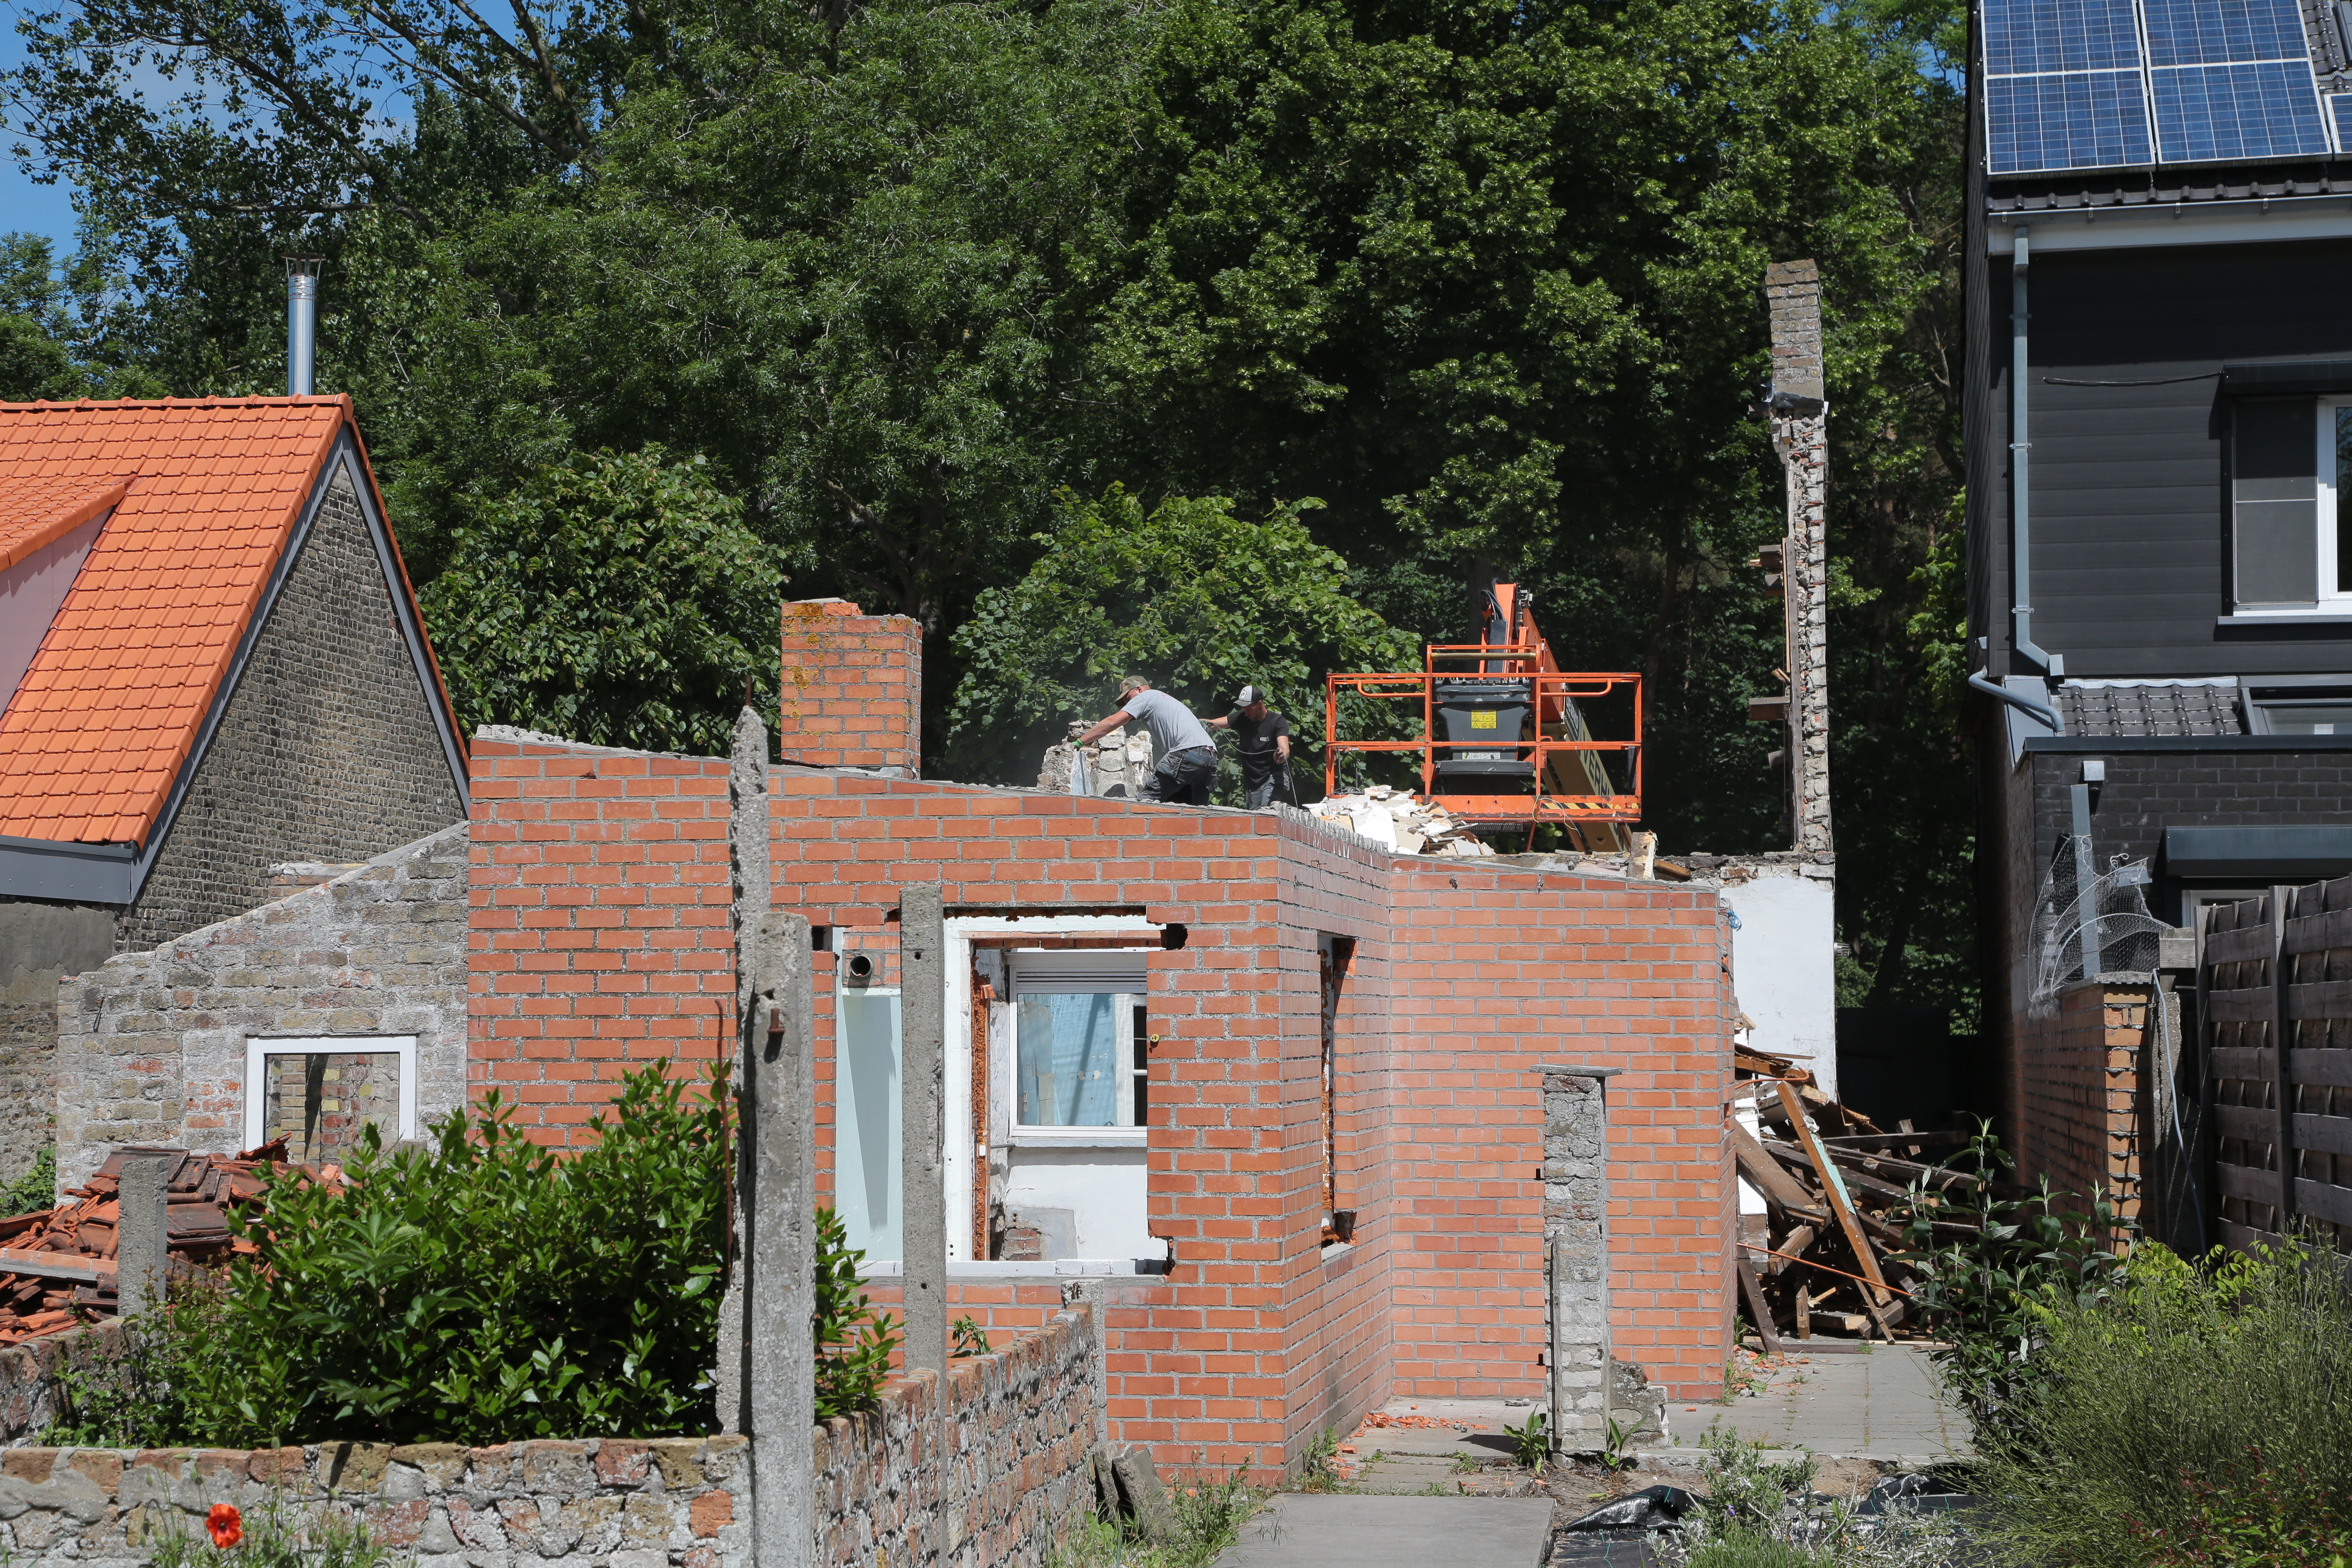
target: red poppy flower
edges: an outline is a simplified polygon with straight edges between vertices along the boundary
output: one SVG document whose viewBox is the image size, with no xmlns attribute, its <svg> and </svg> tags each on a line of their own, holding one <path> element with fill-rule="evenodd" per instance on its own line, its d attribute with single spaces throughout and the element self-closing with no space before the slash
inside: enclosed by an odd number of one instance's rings
<svg viewBox="0 0 2352 1568">
<path fill-rule="evenodd" d="M 241 1514 L 234 1505 L 223 1503 L 214 1505 L 207 1513 L 206 1525 L 215 1548 L 225 1550 L 236 1546 L 242 1539 Z"/>
</svg>

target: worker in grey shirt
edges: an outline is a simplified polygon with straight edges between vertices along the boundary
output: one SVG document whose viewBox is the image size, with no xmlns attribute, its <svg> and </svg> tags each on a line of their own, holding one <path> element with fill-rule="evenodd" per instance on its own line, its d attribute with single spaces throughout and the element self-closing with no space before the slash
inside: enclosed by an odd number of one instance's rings
<svg viewBox="0 0 2352 1568">
<path fill-rule="evenodd" d="M 1166 803 L 1206 805 L 1216 768 L 1215 745 L 1202 722 L 1182 703 L 1152 689 L 1148 678 L 1131 675 L 1121 682 L 1121 707 L 1076 739 L 1075 745 L 1084 748 L 1130 721 L 1142 721 L 1152 734 L 1156 760 L 1153 773 L 1141 787 L 1142 798 Z"/>
</svg>

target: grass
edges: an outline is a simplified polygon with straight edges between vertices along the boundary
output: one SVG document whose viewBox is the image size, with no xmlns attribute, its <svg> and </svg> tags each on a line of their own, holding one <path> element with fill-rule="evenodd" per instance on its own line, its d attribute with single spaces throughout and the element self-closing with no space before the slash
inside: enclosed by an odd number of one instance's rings
<svg viewBox="0 0 2352 1568">
<path fill-rule="evenodd" d="M 1850 1502 L 1822 1502 L 1810 1494 L 1815 1468 L 1810 1458 L 1778 1464 L 1765 1461 L 1760 1445 L 1745 1442 L 1717 1420 L 1700 1439 L 1709 1457 L 1703 1499 L 1684 1530 L 1651 1537 L 1654 1560 L 1664 1568 L 1948 1568 L 1959 1562 L 1951 1531 L 1940 1521 L 1901 1513 L 1864 1523 Z"/>
</svg>

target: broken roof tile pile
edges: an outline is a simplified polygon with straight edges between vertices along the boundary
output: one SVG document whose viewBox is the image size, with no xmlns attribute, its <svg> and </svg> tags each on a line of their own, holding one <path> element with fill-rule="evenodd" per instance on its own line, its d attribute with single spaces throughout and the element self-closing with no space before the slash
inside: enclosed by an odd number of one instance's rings
<svg viewBox="0 0 2352 1568">
<path fill-rule="evenodd" d="M 2234 735 L 2244 731 L 2236 685 L 2150 683 L 2096 687 L 2060 686 L 2055 694 L 2057 707 L 2068 735 L 2104 737 Z"/>
<path fill-rule="evenodd" d="M 1477 837 L 1472 828 L 1455 821 L 1441 804 L 1388 785 L 1375 785 L 1360 794 L 1332 795 L 1307 807 L 1318 818 L 1347 827 L 1361 837 L 1402 853 L 1464 857 L 1492 856 L 1496 852 Z"/>
<path fill-rule="evenodd" d="M 1975 1228 L 1966 1218 L 1967 1201 L 1989 1176 L 1939 1161 L 1930 1151 L 1951 1151 L 1969 1142 L 1964 1133 L 1881 1130 L 1819 1089 L 1811 1074 L 1785 1058 L 1740 1046 L 1734 1059 L 1742 1079 L 1728 1112 L 1737 1166 L 1743 1184 L 1765 1201 L 1763 1236 L 1751 1229 L 1759 1216 L 1743 1216 L 1738 1272 L 1746 1314 L 1762 1329 L 1766 1350 L 1778 1350 L 1777 1335 L 1915 1339 L 1933 1337 L 1910 1298 L 1919 1277 L 1899 1256 L 1910 1247 L 1904 1228 L 1915 1183 L 1937 1197 L 1933 1228 L 1938 1245 Z M 2028 1196 L 2024 1188 L 1992 1180 L 2000 1196 Z"/>
<path fill-rule="evenodd" d="M 78 1327 L 99 1316 L 111 1316 L 117 1308 L 113 1262 L 118 1250 L 120 1168 L 126 1158 L 160 1158 L 174 1162 L 166 1180 L 167 1250 L 173 1260 L 194 1267 L 210 1266 L 257 1249 L 230 1231 L 228 1209 L 260 1198 L 266 1173 L 283 1168 L 287 1151 L 282 1140 L 233 1158 L 172 1148 L 130 1147 L 115 1151 L 85 1185 L 68 1191 L 68 1201 L 50 1209 L 0 1220 L 0 1268 L 15 1270 L 0 1274 L 0 1348 Z M 340 1184 L 339 1169 L 300 1167 L 316 1180 Z"/>
<path fill-rule="evenodd" d="M 351 416 L 350 399 L 341 396 L 0 405 L 0 549 L 25 554 L 112 506 L 31 664 L 0 714 L 0 834 L 83 844 L 144 842 L 321 470 Z"/>
</svg>

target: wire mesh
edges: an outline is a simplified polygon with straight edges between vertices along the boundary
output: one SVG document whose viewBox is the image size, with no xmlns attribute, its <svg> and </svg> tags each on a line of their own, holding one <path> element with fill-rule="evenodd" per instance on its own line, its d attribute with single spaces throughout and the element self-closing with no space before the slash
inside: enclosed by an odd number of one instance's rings
<svg viewBox="0 0 2352 1568">
<path fill-rule="evenodd" d="M 2060 839 L 2041 883 L 2031 937 L 2034 978 L 2027 1011 L 2037 1019 L 2054 1016 L 2057 995 L 2066 985 L 2101 973 L 2153 973 L 2159 961 L 2159 938 L 2169 927 L 2148 911 L 2142 890 L 2147 881 L 2147 863 L 2116 857 L 2106 870 L 2095 874 L 2087 888 L 2078 889 L 2077 838 L 2071 836 Z"/>
</svg>

